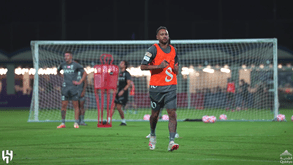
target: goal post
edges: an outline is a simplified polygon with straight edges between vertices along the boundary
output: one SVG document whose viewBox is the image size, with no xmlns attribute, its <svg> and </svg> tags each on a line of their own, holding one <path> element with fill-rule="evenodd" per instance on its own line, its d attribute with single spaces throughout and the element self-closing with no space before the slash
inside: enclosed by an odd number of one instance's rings
<svg viewBox="0 0 293 165">
<path fill-rule="evenodd" d="M 277 39 L 236 39 L 214 40 L 172 40 L 171 44 L 177 49 L 177 53 L 179 57 L 180 67 L 177 77 L 177 118 L 180 122 L 186 119 L 201 119 L 202 116 L 206 115 L 219 117 L 222 114 L 226 114 L 229 121 L 271 121 L 275 119 L 278 114 L 278 92 L 277 55 Z M 73 54 L 73 59 L 79 62 L 85 69 L 88 74 L 87 79 L 88 86 L 86 90 L 85 99 L 85 121 L 97 121 L 97 110 L 93 83 L 94 65 L 100 64 L 99 59 L 101 54 L 107 53 L 112 55 L 114 59 L 113 64 L 118 65 L 121 60 L 127 60 L 130 66 L 126 69 L 131 73 L 135 88 L 134 100 L 129 100 L 125 115 L 126 121 L 143 121 L 143 116 L 151 113 L 149 96 L 148 92 L 150 75 L 150 71 L 141 71 L 139 67 L 146 51 L 149 47 L 158 42 L 157 40 L 151 40 L 143 41 L 138 41 L 31 41 L 31 47 L 35 72 L 34 79 L 33 95 L 30 108 L 29 118 L 28 122 L 57 122 L 61 121 L 61 87 L 63 78 L 57 75 L 57 68 L 64 60 L 64 51 L 71 51 Z M 71 103 L 68 104 L 66 116 L 66 121 L 74 121 L 74 111 Z M 234 92 L 227 92 L 228 83 L 233 83 L 235 88 Z M 114 112 L 113 121 L 120 121 L 119 112 Z M 242 80 L 247 83 L 246 87 L 242 86 Z M 167 114 L 166 110 L 162 110 L 162 115 Z"/>
</svg>

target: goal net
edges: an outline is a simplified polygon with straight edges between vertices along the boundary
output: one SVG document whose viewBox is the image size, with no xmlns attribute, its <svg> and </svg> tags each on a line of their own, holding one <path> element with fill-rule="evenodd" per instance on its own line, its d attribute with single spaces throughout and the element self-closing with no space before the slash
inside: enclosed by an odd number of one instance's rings
<svg viewBox="0 0 293 165">
<path fill-rule="evenodd" d="M 194 119 L 201 119 L 203 115 L 216 116 L 218 119 L 221 114 L 227 115 L 227 120 L 244 121 L 271 121 L 277 116 L 278 112 L 277 77 L 277 39 L 233 39 L 229 40 L 173 40 L 171 44 L 177 48 L 180 64 L 179 73 L 177 76 L 178 83 L 177 88 L 177 120 Z M 94 91 L 94 71 L 93 66 L 100 63 L 100 56 L 105 53 L 112 55 L 114 59 L 113 64 L 118 65 L 121 60 L 127 60 L 130 65 L 128 70 L 132 76 L 132 80 L 135 86 L 134 99 L 129 99 L 128 106 L 124 108 L 126 121 L 143 121 L 144 114 L 151 114 L 149 92 L 148 94 L 149 87 L 150 71 L 140 71 L 140 65 L 145 53 L 149 47 L 158 41 L 152 40 L 150 41 L 32 41 L 31 45 L 35 71 L 33 93 L 28 122 L 61 121 L 61 87 L 63 78 L 57 75 L 57 68 L 64 60 L 64 52 L 69 51 L 73 52 L 73 59 L 79 62 L 85 69 L 88 74 L 85 98 L 85 121 L 97 121 L 97 106 Z M 74 121 L 74 112 L 71 101 L 67 108 L 66 121 Z M 113 117 L 113 121 L 121 121 L 117 109 Z M 167 114 L 166 110 L 162 109 L 162 116 Z"/>
</svg>

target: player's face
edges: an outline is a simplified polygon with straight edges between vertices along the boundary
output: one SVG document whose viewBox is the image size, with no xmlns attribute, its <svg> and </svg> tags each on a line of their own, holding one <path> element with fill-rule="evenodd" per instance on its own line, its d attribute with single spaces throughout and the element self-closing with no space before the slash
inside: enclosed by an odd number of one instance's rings
<svg viewBox="0 0 293 165">
<path fill-rule="evenodd" d="M 166 29 L 162 29 L 160 30 L 159 30 L 158 34 L 156 35 L 158 36 L 156 36 L 160 43 L 165 44 L 167 44 L 169 40 L 169 34 L 167 30 Z"/>
<path fill-rule="evenodd" d="M 72 55 L 69 53 L 65 53 L 64 55 L 64 59 L 67 63 L 71 62 L 72 58 Z"/>
<path fill-rule="evenodd" d="M 121 61 L 119 65 L 119 67 L 122 68 L 120 69 L 125 68 L 125 62 L 123 61 Z"/>
</svg>

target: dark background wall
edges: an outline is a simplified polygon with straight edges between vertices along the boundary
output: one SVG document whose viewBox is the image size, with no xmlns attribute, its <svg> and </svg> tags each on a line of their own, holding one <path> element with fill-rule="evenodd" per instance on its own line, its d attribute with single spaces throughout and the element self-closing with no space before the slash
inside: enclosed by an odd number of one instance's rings
<svg viewBox="0 0 293 165">
<path fill-rule="evenodd" d="M 155 32 L 158 27 L 162 25 L 168 27 L 171 39 L 220 39 L 243 38 L 278 38 L 279 45 L 285 47 L 290 50 L 293 50 L 293 12 L 290 0 L 248 0 L 244 1 L 226 0 L 207 0 L 203 1 L 173 0 L 115 0 L 99 1 L 87 0 L 83 1 L 71 0 L 61 0 L 39 1 L 35 0 L 25 1 L 15 0 L 5 1 L 0 1 L 0 50 L 11 56 L 16 52 L 22 49 L 30 47 L 30 40 L 140 40 L 155 39 Z"/>
</svg>

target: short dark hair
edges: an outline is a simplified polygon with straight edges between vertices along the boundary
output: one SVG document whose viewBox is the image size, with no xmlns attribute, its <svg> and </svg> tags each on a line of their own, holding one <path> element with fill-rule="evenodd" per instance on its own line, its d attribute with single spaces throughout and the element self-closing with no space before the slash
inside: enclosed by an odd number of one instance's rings
<svg viewBox="0 0 293 165">
<path fill-rule="evenodd" d="M 156 34 L 158 34 L 158 32 L 162 29 L 168 30 L 167 29 L 165 26 L 161 26 L 156 30 Z"/>
<path fill-rule="evenodd" d="M 124 61 L 125 69 L 127 69 L 129 65 L 127 61 L 125 60 L 121 60 Z"/>
<path fill-rule="evenodd" d="M 72 52 L 70 51 L 66 51 L 64 54 L 68 53 L 72 55 Z"/>
</svg>

